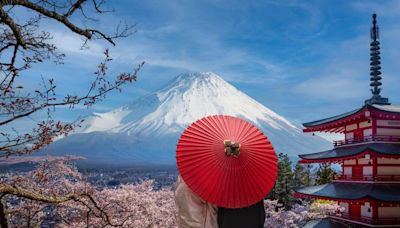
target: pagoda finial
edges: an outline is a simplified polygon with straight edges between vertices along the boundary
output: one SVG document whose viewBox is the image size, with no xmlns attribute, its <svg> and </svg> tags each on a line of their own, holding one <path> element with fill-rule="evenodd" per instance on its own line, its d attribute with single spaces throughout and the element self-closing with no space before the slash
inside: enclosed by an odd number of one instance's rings
<svg viewBox="0 0 400 228">
<path fill-rule="evenodd" d="M 380 96 L 381 89 L 380 86 L 382 85 L 381 78 L 382 80 L 381 73 L 380 59 L 379 35 L 379 27 L 377 26 L 376 15 L 375 12 L 372 16 L 372 25 L 370 33 L 371 38 L 370 49 L 370 57 L 371 55 L 370 62 L 371 60 L 370 67 L 370 82 L 371 80 L 370 86 L 372 87 L 371 91 L 372 93 L 372 97 L 364 102 L 367 104 L 390 104 L 388 98 L 384 98 Z"/>
</svg>

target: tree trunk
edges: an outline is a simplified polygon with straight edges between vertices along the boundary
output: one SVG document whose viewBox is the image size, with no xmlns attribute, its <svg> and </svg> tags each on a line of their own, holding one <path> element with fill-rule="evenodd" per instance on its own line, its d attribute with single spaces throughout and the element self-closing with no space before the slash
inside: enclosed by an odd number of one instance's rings
<svg viewBox="0 0 400 228">
<path fill-rule="evenodd" d="M 8 228 L 8 224 L 7 219 L 5 213 L 5 209 L 3 203 L 1 201 L 1 197 L 0 200 L 0 227 L 3 228 Z"/>
</svg>

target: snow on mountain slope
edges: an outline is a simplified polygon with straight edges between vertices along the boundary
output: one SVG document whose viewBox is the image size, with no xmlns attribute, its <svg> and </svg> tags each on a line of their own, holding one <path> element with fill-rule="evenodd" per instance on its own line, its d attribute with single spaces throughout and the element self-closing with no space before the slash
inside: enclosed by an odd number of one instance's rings
<svg viewBox="0 0 400 228">
<path fill-rule="evenodd" d="M 165 87 L 144 97 L 138 99 L 132 103 L 105 113 L 94 113 L 88 117 L 83 126 L 71 136 L 58 140 L 45 150 L 49 153 L 64 154 L 75 154 L 85 156 L 91 161 L 118 163 L 147 163 L 174 164 L 175 160 L 174 154 L 176 144 L 180 135 L 189 124 L 205 116 L 217 114 L 231 115 L 245 119 L 255 124 L 268 136 L 277 151 L 289 154 L 293 158 L 297 158 L 297 154 L 314 152 L 329 148 L 330 144 L 320 137 L 303 134 L 301 129 L 240 91 L 213 73 L 180 74 Z"/>
</svg>

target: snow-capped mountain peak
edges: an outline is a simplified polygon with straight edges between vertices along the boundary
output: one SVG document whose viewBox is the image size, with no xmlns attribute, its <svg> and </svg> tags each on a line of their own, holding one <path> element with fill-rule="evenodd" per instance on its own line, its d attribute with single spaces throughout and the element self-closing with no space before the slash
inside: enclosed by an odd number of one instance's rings
<svg viewBox="0 0 400 228">
<path fill-rule="evenodd" d="M 225 81 L 214 72 L 183 74 L 179 75 L 162 88 L 146 96 L 139 98 L 131 103 L 105 113 L 94 113 L 86 119 L 82 127 L 70 136 L 59 140 L 51 145 L 50 149 L 58 152 L 69 151 L 79 155 L 98 159 L 103 158 L 109 162 L 119 157 L 120 162 L 138 161 L 149 162 L 156 162 L 174 164 L 174 153 L 176 144 L 180 135 L 189 124 L 199 119 L 209 115 L 221 114 L 239 117 L 251 122 L 261 129 L 272 142 L 278 153 L 287 153 L 295 159 L 297 154 L 315 152 L 321 149 L 326 149 L 330 146 L 328 142 L 316 136 L 315 137 L 304 134 L 302 130 L 281 116 L 264 106 Z M 164 152 L 160 154 L 160 147 Z"/>
<path fill-rule="evenodd" d="M 262 122 L 266 122 L 272 127 L 277 129 L 288 128 L 297 128 L 286 119 L 267 108 L 226 82 L 217 74 L 210 72 L 202 73 L 182 74 L 178 76 L 165 87 L 155 92 L 128 105 L 106 113 L 95 113 L 88 121 L 82 132 L 102 131 L 123 132 L 130 134 L 139 133 L 149 135 L 155 132 L 161 131 L 165 133 L 181 131 L 189 124 L 207 115 L 222 114 L 236 116 L 241 116 L 259 126 Z M 141 107 L 139 111 L 137 107 Z"/>
</svg>

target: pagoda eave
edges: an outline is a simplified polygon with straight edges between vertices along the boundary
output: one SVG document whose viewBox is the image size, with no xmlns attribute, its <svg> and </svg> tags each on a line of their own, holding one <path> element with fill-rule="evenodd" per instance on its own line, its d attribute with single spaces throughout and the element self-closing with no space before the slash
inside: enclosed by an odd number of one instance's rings
<svg viewBox="0 0 400 228">
<path fill-rule="evenodd" d="M 362 107 L 362 108 L 355 110 L 339 115 L 329 118 L 324 119 L 303 124 L 304 127 L 303 132 L 334 132 L 338 133 L 344 131 L 344 126 L 348 124 L 356 121 L 360 119 L 361 118 L 365 118 L 364 112 L 363 111 L 367 106 Z"/>
<path fill-rule="evenodd" d="M 294 196 L 300 198 L 315 198 L 331 200 L 340 201 L 360 202 L 369 201 L 373 200 L 380 203 L 383 202 L 390 204 L 400 204 L 400 195 L 398 194 L 400 191 L 400 184 L 390 184 L 368 183 L 357 183 L 335 182 L 324 184 L 324 185 L 306 187 L 295 190 Z"/>
<path fill-rule="evenodd" d="M 370 155 L 371 158 L 376 157 L 392 159 L 395 159 L 400 158 L 400 155 L 392 155 L 377 153 L 373 151 L 365 151 L 365 152 L 352 156 L 337 157 L 333 158 L 319 159 L 302 159 L 298 161 L 299 163 L 303 164 L 322 163 L 340 163 L 344 161 L 342 160 L 348 160 L 352 159 L 363 158 L 367 155 Z"/>
<path fill-rule="evenodd" d="M 302 132 L 318 132 L 339 133 L 343 133 L 345 130 L 345 126 L 354 123 L 365 120 L 366 121 L 370 120 L 371 117 L 378 117 L 382 119 L 393 120 L 400 120 L 400 105 L 379 105 L 375 104 L 371 105 L 367 104 L 362 107 L 358 109 L 342 114 L 332 117 L 316 121 L 305 123 L 302 125 L 305 127 Z"/>
<path fill-rule="evenodd" d="M 349 199 L 332 197 L 320 196 L 305 194 L 296 192 L 291 195 L 296 198 L 309 199 L 318 199 L 325 200 L 342 202 L 357 203 L 367 203 L 365 202 L 371 203 L 375 203 L 380 206 L 387 206 L 400 205 L 400 202 L 396 201 L 386 201 L 375 199 L 370 197 L 366 197 L 358 199 Z"/>
<path fill-rule="evenodd" d="M 303 163 L 335 163 L 350 159 L 360 158 L 364 157 L 368 155 L 371 157 L 392 158 L 400 158 L 400 143 L 371 143 L 367 144 L 346 147 L 336 148 L 329 150 L 316 153 L 298 155 L 302 159 L 298 162 Z"/>
</svg>

